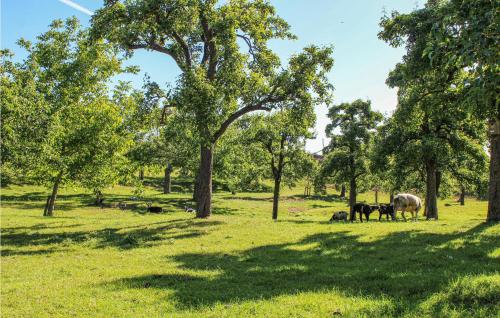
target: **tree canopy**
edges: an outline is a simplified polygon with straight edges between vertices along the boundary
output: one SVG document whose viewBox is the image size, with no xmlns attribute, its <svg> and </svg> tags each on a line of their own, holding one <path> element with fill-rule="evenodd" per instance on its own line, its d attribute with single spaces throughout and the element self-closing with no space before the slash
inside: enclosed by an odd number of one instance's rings
<svg viewBox="0 0 500 318">
<path fill-rule="evenodd" d="M 103 42 L 89 43 L 86 30 L 82 29 L 75 17 L 65 21 L 57 20 L 52 23 L 49 30 L 38 37 L 36 44 L 22 39 L 18 43 L 29 52 L 27 58 L 20 63 L 9 64 L 2 77 L 9 85 L 8 95 L 2 109 L 3 121 L 2 129 L 8 130 L 16 141 L 8 144 L 10 160 L 31 179 L 43 183 L 53 183 L 53 192 L 46 208 L 46 215 L 52 215 L 58 187 L 63 182 L 76 182 L 93 189 L 113 182 L 114 169 L 109 168 L 121 161 L 117 156 L 128 146 L 129 136 L 123 124 L 123 109 L 109 98 L 107 86 L 111 77 L 122 71 L 120 60 L 116 58 L 114 48 Z"/>
<path fill-rule="evenodd" d="M 331 121 L 326 128 L 326 135 L 332 139 L 327 148 L 327 153 L 321 169 L 321 177 L 333 177 L 339 183 L 349 183 L 350 187 L 350 196 L 349 203 L 351 207 L 356 203 L 357 185 L 358 179 L 369 172 L 370 148 L 377 125 L 383 118 L 381 113 L 372 110 L 370 101 L 365 101 L 359 99 L 351 103 L 344 103 L 332 106 L 329 110 L 328 116 Z"/>
<path fill-rule="evenodd" d="M 282 70 L 280 60 L 267 46 L 270 39 L 294 39 L 287 23 L 277 15 L 273 6 L 264 0 L 234 0 L 223 3 L 214 0 L 198 1 L 150 0 L 138 1 L 124 1 L 110 0 L 92 17 L 92 34 L 95 39 L 105 38 L 131 54 L 133 50 L 142 49 L 160 52 L 173 59 L 182 73 L 177 82 L 172 102 L 196 129 L 200 144 L 200 166 L 197 179 L 197 217 L 209 217 L 211 210 L 213 151 L 216 143 L 234 121 L 251 112 L 261 110 L 269 111 L 281 104 L 295 104 L 309 98 L 311 89 L 319 96 L 328 94 L 329 87 L 325 76 L 332 66 L 331 48 L 309 47 L 291 59 L 288 68 Z"/>
</svg>

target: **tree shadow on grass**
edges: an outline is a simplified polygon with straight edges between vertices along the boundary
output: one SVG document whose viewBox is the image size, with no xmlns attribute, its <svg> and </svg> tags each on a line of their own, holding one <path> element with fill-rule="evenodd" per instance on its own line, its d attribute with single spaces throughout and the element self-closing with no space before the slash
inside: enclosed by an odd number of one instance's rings
<svg viewBox="0 0 500 318">
<path fill-rule="evenodd" d="M 1 237 L 2 243 L 2 250 L 7 251 L 7 255 L 34 255 L 42 253 L 36 250 L 31 251 L 23 249 L 35 246 L 39 246 L 52 247 L 46 253 L 61 251 L 52 245 L 65 247 L 75 244 L 91 243 L 94 248 L 99 248 L 114 247 L 122 249 L 127 249 L 148 247 L 160 242 L 172 242 L 175 240 L 198 237 L 207 234 L 212 227 L 223 223 L 219 221 L 199 221 L 191 219 L 178 219 L 168 221 L 123 228 L 106 228 L 95 231 L 54 232 L 31 232 L 21 231 L 2 233 Z"/>
<path fill-rule="evenodd" d="M 499 265 L 487 254 L 499 245 L 498 239 L 489 235 L 477 240 L 478 235 L 488 226 L 480 225 L 464 233 L 438 234 L 411 231 L 394 233 L 375 241 L 368 242 L 346 232 L 326 233 L 311 235 L 296 243 L 271 245 L 253 248 L 236 255 L 217 253 L 190 253 L 174 256 L 173 260 L 180 264 L 180 270 L 199 271 L 200 275 L 180 274 L 158 274 L 126 278 L 106 284 L 120 288 L 154 288 L 172 291 L 179 308 L 189 309 L 212 306 L 218 303 L 229 303 L 269 299 L 282 295 L 290 295 L 300 292 L 338 290 L 348 296 L 361 296 L 391 299 L 395 310 L 416 310 L 418 304 L 433 294 L 446 288 L 452 280 L 467 275 L 491 274 L 499 271 Z M 201 275 L 208 269 L 222 272 L 219 276 L 206 278 Z M 460 245 L 454 246 L 451 241 L 457 239 L 465 239 Z"/>
</svg>

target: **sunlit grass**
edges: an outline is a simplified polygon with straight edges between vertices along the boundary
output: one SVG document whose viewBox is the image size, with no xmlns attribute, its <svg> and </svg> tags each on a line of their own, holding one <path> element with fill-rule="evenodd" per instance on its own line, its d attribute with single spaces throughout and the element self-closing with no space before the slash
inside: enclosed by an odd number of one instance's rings
<svg viewBox="0 0 500 318">
<path fill-rule="evenodd" d="M 409 317 L 496 317 L 499 311 L 500 295 L 500 225 L 485 225 L 486 202 L 467 200 L 465 207 L 450 200 L 440 200 L 440 220 L 411 222 L 378 222 L 378 212 L 369 223 L 327 223 L 333 211 L 347 209 L 346 203 L 334 197 L 303 199 L 301 188 L 285 189 L 277 223 L 271 220 L 272 195 L 268 193 L 215 193 L 214 214 L 209 220 L 198 220 L 182 210 L 190 201 L 190 193 L 162 195 L 157 189 L 148 188 L 143 201 L 132 201 L 132 188 L 116 187 L 105 192 L 108 203 L 126 201 L 137 206 L 132 210 L 92 207 L 92 196 L 79 189 L 63 188 L 58 199 L 55 218 L 41 217 L 47 192 L 46 188 L 30 186 L 12 186 L 2 190 L 2 317 L 333 317 L 337 316 L 354 317 L 404 316 Z M 164 214 L 144 214 L 147 199 L 165 208 Z M 373 202 L 373 193 L 361 194 L 359 199 Z M 381 202 L 388 201 L 388 196 L 382 195 Z"/>
</svg>

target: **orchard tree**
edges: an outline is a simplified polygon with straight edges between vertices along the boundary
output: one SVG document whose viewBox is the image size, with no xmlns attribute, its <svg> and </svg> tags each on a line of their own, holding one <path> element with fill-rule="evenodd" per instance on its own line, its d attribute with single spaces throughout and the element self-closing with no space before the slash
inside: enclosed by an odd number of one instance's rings
<svg viewBox="0 0 500 318">
<path fill-rule="evenodd" d="M 41 136 L 34 134 L 22 124 L 20 119 L 29 115 L 28 110 L 36 107 L 37 99 L 36 100 L 37 93 L 36 88 L 33 84 L 32 77 L 17 64 L 12 61 L 13 53 L 7 50 L 0 50 L 0 84 L 1 88 L 0 101 L 0 127 L 1 131 L 0 146 L 0 171 L 1 185 L 5 186 L 13 180 L 15 175 L 21 176 L 20 170 L 22 162 L 19 160 L 29 154 L 21 144 L 22 142 L 26 143 L 31 142 L 33 147 Z M 24 107 L 19 107 L 19 105 L 24 105 Z"/>
<path fill-rule="evenodd" d="M 421 85 L 425 82 L 426 89 L 421 89 L 420 96 L 439 94 L 451 87 L 458 85 L 463 91 L 462 102 L 453 104 L 469 111 L 476 117 L 489 122 L 488 132 L 490 140 L 490 168 L 489 201 L 487 221 L 500 221 L 500 104 L 498 94 L 498 75 L 499 69 L 498 48 L 499 28 L 498 30 L 499 7 L 497 2 L 486 0 L 451 0 L 443 1 L 429 0 L 424 8 L 404 15 L 394 11 L 390 17 L 384 17 L 381 24 L 383 29 L 379 36 L 395 47 L 406 45 L 405 64 L 411 65 L 404 73 L 407 80 Z M 435 75 L 433 80 L 425 79 L 424 74 L 440 74 L 439 80 Z M 454 112 L 456 107 L 445 109 L 445 112 Z M 468 76 L 463 76 L 464 71 Z"/>
<path fill-rule="evenodd" d="M 369 168 L 370 146 L 376 126 L 383 119 L 382 114 L 371 109 L 371 102 L 358 99 L 351 103 L 344 103 L 333 106 L 329 109 L 328 117 L 332 122 L 326 126 L 326 134 L 331 140 L 328 148 L 328 152 L 322 165 L 321 174 L 326 177 L 334 177 L 338 183 L 348 183 L 350 192 L 349 199 L 349 204 L 351 208 L 351 218 L 352 216 L 352 209 L 356 201 L 358 182 L 359 178 L 369 173 Z"/>
<path fill-rule="evenodd" d="M 93 39 L 106 38 L 131 54 L 135 50 L 142 49 L 159 52 L 172 59 L 181 71 L 173 99 L 176 107 L 196 130 L 200 154 L 200 158 L 196 196 L 197 206 L 197 217 L 205 218 L 211 215 L 213 156 L 216 143 L 224 134 L 230 125 L 244 115 L 254 111 L 269 111 L 281 103 L 295 104 L 308 98 L 311 90 L 322 96 L 327 93 L 326 74 L 332 66 L 331 48 L 322 49 L 312 46 L 290 59 L 288 68 L 282 70 L 279 58 L 268 47 L 268 41 L 275 39 L 294 39 L 287 23 L 277 15 L 273 6 L 264 0 L 233 0 L 221 3 L 215 0 L 182 1 L 172 0 L 106 0 L 102 9 L 96 11 L 92 19 Z"/>
<path fill-rule="evenodd" d="M 386 126 L 386 130 L 382 139 L 377 145 L 378 150 L 386 153 L 388 161 L 394 163 L 395 180 L 399 188 L 405 184 L 419 190 L 418 179 L 425 182 L 425 209 L 424 214 L 429 219 L 438 219 L 437 200 L 440 184 L 448 181 L 449 175 L 454 170 L 458 171 L 457 159 L 467 157 L 477 165 L 484 160 L 484 122 L 475 118 L 463 108 L 455 104 L 460 104 L 461 89 L 457 88 L 456 92 L 451 88 L 440 93 L 430 94 L 415 102 L 413 92 L 418 86 L 407 87 L 405 82 L 399 88 L 399 104 L 393 116 Z M 409 125 L 408 118 L 412 118 Z M 453 111 L 446 111 L 453 108 Z"/>
<path fill-rule="evenodd" d="M 383 124 L 378 127 L 371 153 L 370 164 L 370 168 L 374 179 L 382 190 L 390 195 L 390 201 L 392 204 L 395 192 L 425 192 L 425 173 L 421 168 L 421 163 L 413 154 L 400 151 L 395 149 L 400 149 L 399 141 L 393 135 L 396 117 L 392 116 L 385 119 Z"/>
<path fill-rule="evenodd" d="M 110 166 L 119 162 L 117 157 L 128 144 L 128 135 L 122 127 L 123 118 L 120 107 L 111 101 L 108 96 L 107 85 L 112 76 L 123 71 L 112 47 L 100 41 L 89 45 L 87 32 L 81 29 L 77 19 L 71 18 L 64 22 L 60 20 L 53 21 L 48 32 L 39 35 L 35 44 L 22 39 L 18 43 L 29 52 L 27 58 L 16 66 L 16 71 L 10 73 L 9 77 L 14 84 L 17 96 L 13 96 L 6 107 L 14 110 L 12 119 L 15 123 L 16 144 L 12 145 L 12 152 L 16 154 L 16 163 L 30 177 L 39 182 L 52 184 L 52 191 L 47 203 L 44 215 L 52 216 L 59 187 L 62 183 L 77 182 L 92 187 L 113 181 L 101 178 L 110 174 Z"/>
<path fill-rule="evenodd" d="M 174 170 L 180 168 L 185 175 L 194 175 L 196 170 L 196 166 L 198 162 L 197 140 L 190 127 L 184 124 L 184 120 L 181 118 L 176 109 L 173 109 L 171 114 L 167 116 L 162 120 L 159 137 L 155 139 L 155 149 L 156 149 L 158 165 L 163 167 L 164 171 L 163 190 L 163 194 L 171 193 L 171 175 Z"/>
<path fill-rule="evenodd" d="M 217 180 L 227 185 L 227 189 L 233 193 L 240 191 L 258 191 L 263 189 L 263 180 L 269 178 L 269 171 L 266 150 L 263 149 L 260 144 L 256 143 L 251 132 L 253 116 L 245 116 L 234 125 L 229 128 L 225 135 L 220 139 L 217 151 L 217 155 L 214 162 L 214 175 Z"/>
<path fill-rule="evenodd" d="M 484 150 L 478 149 L 473 156 L 470 154 L 462 152 L 457 153 L 455 157 L 451 161 L 448 167 L 451 174 L 456 183 L 456 188 L 458 188 L 459 197 L 458 201 L 461 205 L 465 205 L 465 198 L 466 194 L 477 193 L 480 187 L 482 178 L 483 180 L 487 174 L 488 166 L 488 157 Z"/>
<path fill-rule="evenodd" d="M 311 155 L 305 152 L 305 141 L 313 136 L 311 131 L 314 126 L 315 120 L 314 108 L 311 103 L 297 107 L 277 111 L 268 116 L 256 116 L 252 136 L 255 142 L 258 142 L 267 153 L 267 159 L 274 180 L 273 203 L 273 209 L 272 216 L 273 220 L 277 220 L 281 185 L 282 181 L 291 187 L 298 180 L 303 178 L 310 173 L 313 166 L 313 159 Z"/>
</svg>

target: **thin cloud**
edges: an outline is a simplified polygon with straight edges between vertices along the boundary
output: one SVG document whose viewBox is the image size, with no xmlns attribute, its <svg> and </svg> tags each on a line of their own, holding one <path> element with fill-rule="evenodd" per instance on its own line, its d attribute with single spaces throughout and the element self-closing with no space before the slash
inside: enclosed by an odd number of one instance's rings
<svg viewBox="0 0 500 318">
<path fill-rule="evenodd" d="M 94 12 L 78 4 L 71 0 L 59 0 L 60 2 L 65 4 L 85 14 L 89 15 L 93 15 L 94 13 Z"/>
</svg>

